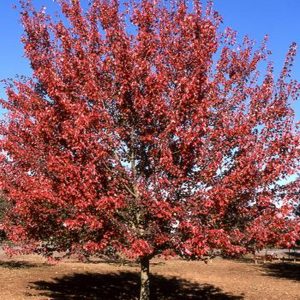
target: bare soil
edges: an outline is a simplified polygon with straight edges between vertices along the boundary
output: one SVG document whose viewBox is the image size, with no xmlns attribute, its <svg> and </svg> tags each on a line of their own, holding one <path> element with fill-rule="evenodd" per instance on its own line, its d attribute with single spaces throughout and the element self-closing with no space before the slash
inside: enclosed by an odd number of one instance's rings
<svg viewBox="0 0 300 300">
<path fill-rule="evenodd" d="M 201 262 L 188 262 L 177 259 L 167 261 L 160 259 L 153 260 L 151 265 L 152 281 L 151 291 L 153 299 L 220 299 L 251 299 L 255 300 L 272 299 L 300 299 L 300 264 L 276 262 L 256 265 L 249 260 L 228 260 L 217 258 L 208 264 Z M 9 300 L 29 299 L 33 300 L 58 299 L 96 299 L 111 300 L 118 299 L 137 299 L 139 286 L 138 266 L 134 264 L 124 265 L 99 261 L 84 263 L 71 259 L 65 260 L 55 265 L 50 265 L 42 258 L 35 255 L 8 257 L 0 253 L 0 300 Z"/>
</svg>

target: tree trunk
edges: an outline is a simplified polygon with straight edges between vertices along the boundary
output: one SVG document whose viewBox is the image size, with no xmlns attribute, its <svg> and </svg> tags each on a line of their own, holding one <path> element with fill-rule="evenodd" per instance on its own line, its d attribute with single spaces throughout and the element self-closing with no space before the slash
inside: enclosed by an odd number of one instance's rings
<svg viewBox="0 0 300 300">
<path fill-rule="evenodd" d="M 139 300 L 149 300 L 150 298 L 150 292 L 149 265 L 149 258 L 147 257 L 141 259 L 140 264 L 141 269 L 140 274 L 141 283 L 140 284 L 140 296 Z"/>
</svg>

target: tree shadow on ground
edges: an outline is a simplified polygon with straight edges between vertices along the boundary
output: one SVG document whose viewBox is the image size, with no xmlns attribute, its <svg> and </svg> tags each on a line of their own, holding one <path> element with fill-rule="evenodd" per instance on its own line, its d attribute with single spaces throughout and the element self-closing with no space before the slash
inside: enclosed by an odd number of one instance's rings
<svg viewBox="0 0 300 300">
<path fill-rule="evenodd" d="M 107 264 L 117 266 L 123 266 L 134 267 L 138 267 L 141 265 L 137 262 L 136 262 L 128 260 L 109 259 L 89 259 L 91 260 L 83 261 L 87 264 Z M 160 266 L 165 265 L 165 262 L 151 262 L 151 266 Z"/>
<path fill-rule="evenodd" d="M 300 258 L 300 253 L 298 252 L 285 252 L 285 255 L 288 257 L 296 258 Z"/>
<path fill-rule="evenodd" d="M 39 291 L 39 296 L 45 296 L 55 300 L 64 299 L 92 299 L 115 300 L 120 299 L 124 300 L 128 299 L 132 300 L 138 298 L 139 290 L 139 278 L 137 274 L 132 272 L 121 272 L 119 273 L 100 274 L 98 273 L 77 273 L 59 278 L 56 278 L 52 281 L 37 281 L 31 283 L 30 289 L 34 289 Z M 171 277 L 165 277 L 154 274 L 151 278 L 151 300 L 167 300 L 204 299 L 223 300 L 244 299 L 243 295 L 239 296 L 230 295 L 218 288 L 208 284 L 197 284 L 179 278 Z"/>
<path fill-rule="evenodd" d="M 4 261 L 0 260 L 0 268 L 15 269 L 27 269 L 37 267 L 41 266 L 40 265 L 40 264 L 33 263 L 25 261 L 17 261 L 13 260 L 9 261 Z"/>
<path fill-rule="evenodd" d="M 272 264 L 265 264 L 263 267 L 266 272 L 266 275 L 271 276 L 293 280 L 298 281 L 300 281 L 300 264 L 294 263 L 274 263 Z"/>
<path fill-rule="evenodd" d="M 240 257 L 238 258 L 229 258 L 225 259 L 228 260 L 239 263 L 248 264 L 254 264 L 255 262 L 256 261 L 252 258 L 248 257 Z"/>
</svg>

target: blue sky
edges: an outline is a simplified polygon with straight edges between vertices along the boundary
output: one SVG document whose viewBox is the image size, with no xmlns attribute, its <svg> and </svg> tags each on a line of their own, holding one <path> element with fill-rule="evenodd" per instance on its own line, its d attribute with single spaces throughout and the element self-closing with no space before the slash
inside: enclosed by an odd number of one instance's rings
<svg viewBox="0 0 300 300">
<path fill-rule="evenodd" d="M 215 8 L 222 15 L 225 25 L 237 30 L 240 36 L 247 34 L 251 38 L 257 41 L 261 41 L 266 33 L 270 36 L 269 43 L 269 47 L 272 52 L 272 59 L 275 63 L 275 67 L 277 71 L 281 68 L 286 53 L 290 44 L 294 41 L 299 45 L 299 54 L 296 59 L 293 71 L 293 77 L 300 81 L 300 0 L 215 0 Z M 24 75 L 30 75 L 30 69 L 27 61 L 23 56 L 22 44 L 20 42 L 22 31 L 22 27 L 19 21 L 18 12 L 12 8 L 13 4 L 17 1 L 11 0 L 0 0 L 0 37 L 2 42 L 0 46 L 0 79 L 17 76 L 15 74 Z M 53 0 L 34 0 L 39 5 L 45 5 L 50 11 L 54 8 Z M 297 119 L 300 119 L 300 101 L 293 104 L 297 115 Z M 3 87 L 0 87 L 0 96 L 4 97 Z M 87 3 L 87 0 L 82 1 Z"/>
</svg>

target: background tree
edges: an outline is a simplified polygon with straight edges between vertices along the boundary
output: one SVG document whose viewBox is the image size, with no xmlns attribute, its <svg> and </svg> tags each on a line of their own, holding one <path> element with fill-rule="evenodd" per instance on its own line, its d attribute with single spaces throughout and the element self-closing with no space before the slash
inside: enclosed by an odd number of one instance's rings
<svg viewBox="0 0 300 300">
<path fill-rule="evenodd" d="M 6 237 L 4 229 L 3 221 L 5 217 L 5 215 L 9 208 L 8 207 L 9 203 L 6 198 L 4 194 L 5 193 L 0 193 L 0 244 L 4 239 L 5 241 Z"/>
<path fill-rule="evenodd" d="M 298 204 L 295 208 L 295 214 L 296 216 L 300 216 L 300 205 Z"/>
<path fill-rule="evenodd" d="M 289 98 L 296 98 L 299 92 L 299 84 L 289 78 L 296 46 L 291 46 L 279 79 L 275 81 L 272 63 L 268 62 L 268 52 L 264 42 L 258 50 L 248 37 L 238 44 L 234 31 L 227 29 L 222 33 L 219 27 L 222 18 L 212 9 L 210 2 L 204 11 L 199 2 L 174 1 L 167 7 L 161 1 L 148 1 L 134 2 L 123 10 L 118 1 L 93 0 L 87 10 L 83 10 L 79 1 L 59 0 L 62 16 L 61 20 L 55 21 L 42 10 L 37 12 L 28 1 L 23 1 L 21 15 L 25 32 L 23 39 L 25 54 L 32 66 L 33 76 L 27 80 L 17 80 L 7 85 L 7 99 L 1 103 L 9 111 L 6 121 L 1 125 L 2 171 L 1 176 L 2 186 L 12 206 L 7 218 L 5 227 L 11 240 L 51 255 L 53 250 L 97 255 L 110 253 L 141 261 L 141 299 L 149 299 L 149 260 L 156 255 L 176 254 L 188 259 L 201 259 L 217 250 L 231 255 L 244 253 L 268 244 L 287 244 L 295 241 L 299 232 L 299 219 L 286 218 L 293 209 L 294 194 L 289 184 L 283 184 L 283 180 L 296 173 L 299 167 L 299 133 L 294 127 L 294 114 L 289 102 Z M 262 70 L 265 60 L 268 68 L 260 75 L 258 69 Z"/>
<path fill-rule="evenodd" d="M 300 217 L 300 188 L 299 183 L 300 185 L 300 180 L 299 180 L 300 178 L 298 173 L 297 179 L 294 184 L 294 195 L 296 199 L 294 202 L 294 214 L 296 217 Z"/>
</svg>

